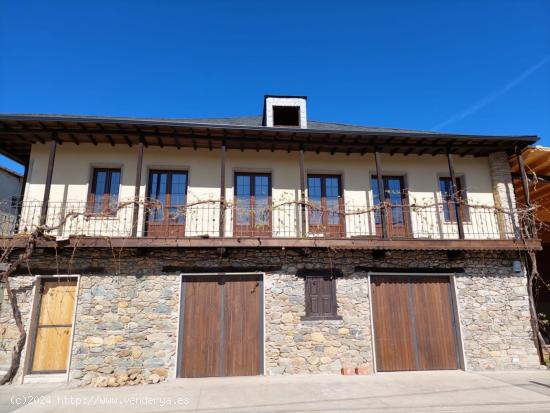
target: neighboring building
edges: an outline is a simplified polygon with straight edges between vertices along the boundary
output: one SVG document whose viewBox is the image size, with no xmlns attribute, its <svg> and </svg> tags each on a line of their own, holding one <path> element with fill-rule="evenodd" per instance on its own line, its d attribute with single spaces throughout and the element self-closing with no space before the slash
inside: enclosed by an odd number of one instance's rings
<svg viewBox="0 0 550 413">
<path fill-rule="evenodd" d="M 263 116 L 220 119 L 145 119 L 34 115 L 0 115 L 0 134 L 4 152 L 30 166 L 19 233 L 29 232 L 44 222 L 57 240 L 42 240 L 28 265 L 12 278 L 29 334 L 21 370 L 25 381 L 40 380 L 42 373 L 100 385 L 180 377 L 339 372 L 342 367 L 362 367 L 366 371 L 453 369 L 479 370 L 532 368 L 540 365 L 531 327 L 525 272 L 519 257 L 528 248 L 540 249 L 540 241 L 530 238 L 516 212 L 508 155 L 537 141 L 535 136 L 478 136 L 367 127 L 313 121 L 307 118 L 306 97 L 265 96 Z M 1 362 L 7 365 L 17 332 L 8 314 L 4 312 Z M 10 242 L 23 249 L 26 238 L 20 234 Z"/>
<path fill-rule="evenodd" d="M 12 170 L 2 166 L 0 166 L 0 235 L 9 235 L 13 231 L 16 221 L 19 206 L 21 199 L 21 191 L 23 180 L 23 176 Z"/>
<path fill-rule="evenodd" d="M 514 179 L 515 194 L 519 204 L 523 207 L 530 205 L 536 207 L 537 229 L 537 236 L 542 242 L 542 250 L 537 252 L 537 267 L 542 280 L 535 280 L 536 286 L 535 300 L 538 313 L 543 315 L 543 319 L 550 320 L 550 147 L 529 147 L 522 151 L 521 155 L 527 173 L 525 182 L 528 186 L 529 199 L 525 199 L 518 159 L 515 155 L 510 160 L 511 169 Z M 550 346 L 550 325 L 546 325 L 542 332 L 547 346 Z"/>
</svg>

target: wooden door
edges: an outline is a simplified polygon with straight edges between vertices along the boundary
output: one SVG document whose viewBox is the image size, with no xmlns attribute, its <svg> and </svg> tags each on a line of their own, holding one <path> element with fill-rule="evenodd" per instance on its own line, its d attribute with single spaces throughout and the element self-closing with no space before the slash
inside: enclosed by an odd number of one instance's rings
<svg viewBox="0 0 550 413">
<path fill-rule="evenodd" d="M 406 190 L 404 187 L 404 178 L 401 176 L 382 176 L 384 193 L 386 221 L 388 228 L 388 233 L 390 237 L 399 238 L 404 238 L 409 237 L 411 233 L 410 226 L 410 217 Z M 373 199 L 375 206 L 380 204 L 378 188 L 378 181 L 376 176 L 372 176 Z M 381 215 L 381 210 L 376 210 L 375 214 L 376 232 L 379 237 L 383 234 L 382 227 Z"/>
<path fill-rule="evenodd" d="M 66 372 L 69 358 L 71 333 L 73 326 L 74 307 L 76 296 L 76 280 L 42 279 L 39 289 L 39 302 L 34 335 L 34 348 L 32 354 L 31 373 L 62 373 Z"/>
<path fill-rule="evenodd" d="M 262 320 L 261 277 L 233 276 L 225 278 L 224 291 L 224 312 L 223 319 L 224 323 L 223 342 L 224 376 L 247 376 L 260 374 L 263 354 L 261 337 L 262 327 Z"/>
<path fill-rule="evenodd" d="M 427 276 L 415 278 L 410 284 L 412 306 L 414 311 L 418 360 L 418 370 L 447 369 L 455 369 L 459 368 L 457 338 L 451 294 L 451 289 L 448 277 Z"/>
<path fill-rule="evenodd" d="M 183 237 L 185 234 L 187 182 L 187 172 L 181 171 L 163 171 L 158 170 L 150 172 L 149 181 L 149 193 L 148 195 L 149 203 L 147 207 L 147 235 L 161 237 Z"/>
<path fill-rule="evenodd" d="M 220 286 L 215 278 L 197 277 L 185 279 L 185 304 L 183 318 L 183 348 L 184 348 L 182 369 L 183 377 L 212 377 L 221 375 L 220 365 L 221 361 L 220 349 L 221 345 L 221 325 L 222 299 Z"/>
<path fill-rule="evenodd" d="M 234 194 L 235 198 L 234 213 L 234 236 L 272 236 L 271 191 L 271 178 L 270 174 L 247 173 L 236 173 L 235 176 Z"/>
<path fill-rule="evenodd" d="M 310 235 L 321 235 L 327 237 L 331 237 L 338 238 L 344 236 L 344 201 L 342 196 L 341 177 L 337 175 L 308 175 L 307 182 L 309 210 L 308 217 Z"/>
<path fill-rule="evenodd" d="M 459 369 L 458 336 L 451 295 L 449 277 L 389 276 L 372 276 L 372 305 L 377 371 L 386 371 L 452 369 Z"/>
<path fill-rule="evenodd" d="M 184 297 L 182 331 L 181 377 L 243 376 L 261 374 L 263 359 L 263 309 L 261 276 L 232 276 L 209 277 L 197 276 L 184 278 Z"/>
</svg>

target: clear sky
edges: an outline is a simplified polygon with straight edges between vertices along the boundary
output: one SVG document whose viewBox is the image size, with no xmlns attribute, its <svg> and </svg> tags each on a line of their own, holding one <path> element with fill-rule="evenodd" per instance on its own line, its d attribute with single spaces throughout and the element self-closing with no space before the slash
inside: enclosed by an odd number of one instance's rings
<svg viewBox="0 0 550 413">
<path fill-rule="evenodd" d="M 550 146 L 550 0 L 392 1 L 166 1 L 16 1 L 0 0 L 0 113 L 37 113 L 115 115 L 146 117 L 215 117 L 260 114 L 264 94 L 307 95 L 309 119 L 379 126 L 485 134 L 537 134 L 542 144 Z M 4 159 L 0 163 L 16 168 Z"/>
</svg>

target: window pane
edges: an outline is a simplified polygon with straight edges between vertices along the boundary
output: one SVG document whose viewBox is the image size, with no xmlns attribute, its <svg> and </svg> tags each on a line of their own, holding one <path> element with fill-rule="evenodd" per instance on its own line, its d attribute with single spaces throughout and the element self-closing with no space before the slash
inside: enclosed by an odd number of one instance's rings
<svg viewBox="0 0 550 413">
<path fill-rule="evenodd" d="M 322 184 L 321 177 L 314 177 L 310 176 L 308 179 L 308 202 L 312 205 L 309 209 L 309 221 L 310 225 L 322 225 L 322 206 L 321 202 L 322 196 Z"/>
<path fill-rule="evenodd" d="M 371 177 L 371 183 L 373 194 L 373 203 L 375 207 L 379 205 L 380 204 L 379 199 L 378 180 L 376 176 Z M 381 214 L 380 209 L 376 208 L 374 213 L 375 219 L 375 224 L 377 225 L 381 225 Z"/>
<path fill-rule="evenodd" d="M 113 170 L 111 173 L 110 185 L 109 206 L 109 211 L 116 212 L 118 201 L 119 190 L 120 182 L 120 171 Z"/>
<path fill-rule="evenodd" d="M 269 209 L 269 176 L 255 176 L 255 196 L 254 219 L 254 225 L 259 226 L 264 226 L 269 225 L 270 212 Z"/>
<path fill-rule="evenodd" d="M 390 199 L 389 200 L 391 207 L 391 215 L 393 224 L 404 224 L 404 213 L 402 205 L 403 203 L 403 189 L 401 183 L 401 179 L 397 178 L 387 178 L 387 188 L 385 188 L 386 194 L 386 199 Z"/>
<path fill-rule="evenodd" d="M 103 213 L 103 205 L 106 186 L 107 180 L 107 172 L 102 170 L 95 170 L 95 189 L 94 196 L 93 213 Z"/>
</svg>

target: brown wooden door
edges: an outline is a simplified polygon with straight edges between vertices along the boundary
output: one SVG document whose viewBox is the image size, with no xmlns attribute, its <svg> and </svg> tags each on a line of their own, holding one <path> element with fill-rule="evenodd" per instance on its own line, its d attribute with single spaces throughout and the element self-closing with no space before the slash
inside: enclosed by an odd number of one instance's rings
<svg viewBox="0 0 550 413">
<path fill-rule="evenodd" d="M 308 230 L 311 236 L 322 235 L 326 237 L 338 238 L 343 236 L 345 231 L 344 206 L 344 202 L 342 194 L 341 179 L 340 175 L 308 175 L 307 182 L 309 210 L 308 217 Z"/>
<path fill-rule="evenodd" d="M 150 172 L 149 181 L 149 192 L 148 196 L 149 202 L 147 206 L 147 235 L 161 237 L 183 237 L 185 233 L 187 182 L 187 172 L 181 171 L 165 171 L 155 170 Z"/>
<path fill-rule="evenodd" d="M 270 174 L 248 173 L 236 173 L 235 177 L 234 194 L 235 198 L 234 213 L 234 236 L 272 236 L 272 230 L 271 197 L 272 191 Z"/>
<path fill-rule="evenodd" d="M 261 276 L 246 276 L 233 275 L 217 277 L 190 276 L 184 278 L 184 296 L 182 332 L 181 377 L 243 376 L 261 374 L 263 359 L 263 317 Z"/>
<path fill-rule="evenodd" d="M 448 277 L 432 276 L 372 276 L 372 297 L 373 319 L 377 367 L 378 371 L 459 369 L 458 336 L 451 294 L 450 281 Z"/>
<path fill-rule="evenodd" d="M 410 217 L 406 190 L 404 187 L 404 176 L 382 176 L 384 192 L 386 222 L 388 227 L 388 233 L 390 237 L 399 238 L 404 238 L 409 237 L 411 233 L 410 224 Z M 378 192 L 378 181 L 376 176 L 372 176 L 372 183 L 374 206 L 379 205 L 380 203 Z M 381 211 L 377 210 L 375 214 L 376 232 L 379 237 L 383 234 L 381 216 Z"/>
<path fill-rule="evenodd" d="M 39 293 L 39 304 L 34 333 L 34 347 L 32 355 L 31 373 L 61 373 L 66 372 L 69 358 L 71 333 L 73 325 L 74 306 L 76 297 L 76 280 L 53 280 L 42 280 Z"/>
</svg>

